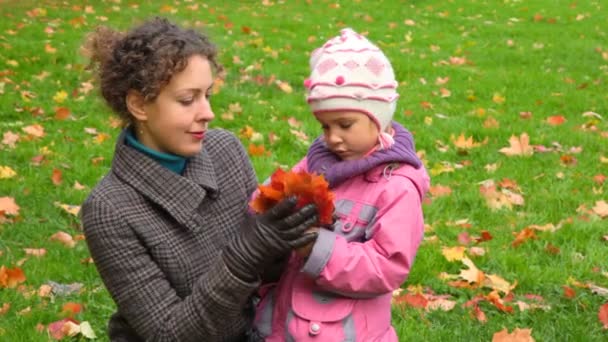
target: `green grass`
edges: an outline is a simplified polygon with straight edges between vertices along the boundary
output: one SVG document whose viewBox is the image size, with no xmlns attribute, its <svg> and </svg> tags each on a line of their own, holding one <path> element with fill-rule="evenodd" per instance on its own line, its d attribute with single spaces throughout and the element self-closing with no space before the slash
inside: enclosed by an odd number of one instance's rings
<svg viewBox="0 0 608 342">
<path fill-rule="evenodd" d="M 205 29 L 222 49 L 221 60 L 228 71 L 225 85 L 212 101 L 217 118 L 212 124 L 237 133 L 247 124 L 265 137 L 262 142 L 271 155 L 251 158 L 261 181 L 279 165 L 293 165 L 306 151 L 308 144 L 291 135 L 287 118 L 294 117 L 303 123 L 299 129 L 312 140 L 321 131 L 305 106 L 302 83 L 308 73 L 308 53 L 347 25 L 365 33 L 389 55 L 400 82 L 401 97 L 395 118 L 415 133 L 416 143 L 429 170 L 436 170 L 443 162 L 456 167 L 453 172 L 433 173 L 432 184 L 451 187 L 452 195 L 433 199 L 424 206 L 426 221 L 430 227 L 405 287 L 415 284 L 439 294 L 450 294 L 457 304 L 453 310 L 426 312 L 413 308 L 394 308 L 394 323 L 401 340 L 458 341 L 488 341 L 501 329 L 530 328 L 536 341 L 596 341 L 608 338 L 598 318 L 599 309 L 608 299 L 571 284 L 572 280 L 608 287 L 608 249 L 606 220 L 576 211 L 582 204 L 589 210 L 597 201 L 608 200 L 604 186 L 594 183 L 593 176 L 608 173 L 608 165 L 600 159 L 608 156 L 607 123 L 596 119 L 594 131 L 580 129 L 593 120 L 581 114 L 587 111 L 608 115 L 608 52 L 606 24 L 608 9 L 602 1 L 364 1 L 342 2 L 293 0 L 263 5 L 261 1 L 209 1 L 193 9 L 194 1 L 134 5 L 129 1 L 72 2 L 0 1 L 0 136 L 10 131 L 22 137 L 13 150 L 0 143 L 0 165 L 12 168 L 18 175 L 9 179 L 0 179 L 0 197 L 13 197 L 21 209 L 17 221 L 0 224 L 0 265 L 15 267 L 25 256 L 23 248 L 45 248 L 49 252 L 42 258 L 29 257 L 21 266 L 27 278 L 20 289 L 0 289 L 0 305 L 10 302 L 11 308 L 0 318 L 0 341 L 46 341 L 47 333 L 35 330 L 38 324 L 46 325 L 61 318 L 61 307 L 68 301 L 82 303 L 86 309 L 74 318 L 91 323 L 100 340 L 107 340 L 106 323 L 114 307 L 93 265 L 80 262 L 90 256 L 82 240 L 71 250 L 48 238 L 58 230 L 80 235 L 79 220 L 57 207 L 54 202 L 79 205 L 96 182 L 109 170 L 117 130 L 110 125 L 111 113 L 94 92 L 71 94 L 91 78 L 77 50 L 85 34 L 101 23 L 124 29 L 155 14 L 163 14 L 181 24 Z M 457 236 L 465 230 L 473 237 L 483 230 L 489 231 L 494 239 L 478 244 L 486 249 L 486 256 L 471 258 L 480 270 L 518 283 L 514 291 L 517 300 L 528 294 L 540 295 L 551 309 L 504 313 L 485 301 L 479 305 L 488 317 L 485 325 L 473 318 L 464 302 L 489 289 L 458 289 L 437 277 L 442 272 L 457 274 L 465 267 L 459 262 L 448 262 L 441 253 L 441 246 L 458 246 Z M 492 211 L 481 196 L 478 183 L 491 178 L 497 182 L 507 178 L 517 182 L 525 199 L 525 206 Z M 534 153 L 532 157 L 507 157 L 497 151 L 508 144 L 509 136 L 529 133 L 531 144 L 551 147 L 557 141 L 565 152 Z M 568 218 L 572 221 L 554 233 L 537 232 L 538 238 L 512 248 L 513 233 L 531 225 L 555 224 Z M 61 283 L 83 283 L 83 292 L 65 297 L 41 298 L 34 292 L 49 280 Z M 449 136 L 462 134 L 488 143 L 459 155 Z M 251 78 L 273 76 L 292 85 L 293 93 L 284 93 L 274 84 L 257 85 Z M 22 128 L 32 124 L 43 125 L 46 135 L 40 139 L 26 139 Z M 236 102 L 244 109 L 233 121 L 220 118 Z M 62 121 L 54 119 L 55 107 L 69 107 L 73 117 Z M 99 144 L 84 128 L 92 128 L 111 137 Z M 558 126 L 547 125 L 546 117 L 562 114 L 568 121 Z M 63 182 L 57 186 L 50 181 L 53 169 L 62 170 Z M 560 156 L 571 154 L 578 160 L 573 166 L 562 166 Z M 52 98 L 61 89 L 70 95 L 61 105 Z M 465 57 L 469 64 L 449 65 L 449 57 Z M 449 223 L 466 218 L 472 226 L 468 230 Z M 564 297 L 563 284 L 576 289 L 575 298 Z M 39 167 L 30 163 L 32 158 L 46 152 L 45 160 Z M 500 123 L 498 128 L 486 128 L 483 123 L 490 117 Z M 558 255 L 546 252 L 548 243 L 559 248 Z M 36 96 L 25 101 L 21 92 L 30 91 Z M 497 171 L 489 173 L 484 166 L 497 163 Z M 446 84 L 436 85 L 436 78 L 450 77 Z M 269 142 L 270 131 L 280 137 L 276 143 Z M 442 86 L 451 92 L 450 97 L 440 97 Z M 566 152 L 570 147 L 583 147 L 578 154 Z M 76 180 L 87 188 L 77 191 L 73 186 Z M 54 53 L 45 52 L 45 43 L 58 50 Z M 532 112 L 530 119 L 523 119 L 519 112 Z M 35 77 L 45 71 L 50 74 L 41 80 Z M 36 115 L 31 108 L 41 108 L 45 113 Z M 492 101 L 495 94 L 505 101 Z M 83 12 L 87 5 L 94 13 Z M 51 26 L 55 33 L 44 33 Z M 96 165 L 91 161 L 103 157 Z"/>
</svg>

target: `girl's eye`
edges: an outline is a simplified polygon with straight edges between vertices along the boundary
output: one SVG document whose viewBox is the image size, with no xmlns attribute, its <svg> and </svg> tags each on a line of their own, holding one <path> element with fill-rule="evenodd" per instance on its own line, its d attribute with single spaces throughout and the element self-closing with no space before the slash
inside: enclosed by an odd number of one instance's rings
<svg viewBox="0 0 608 342">
<path fill-rule="evenodd" d="M 352 123 L 348 123 L 344 124 L 340 124 L 340 127 L 343 129 L 347 129 L 351 127 L 352 125 Z"/>
</svg>

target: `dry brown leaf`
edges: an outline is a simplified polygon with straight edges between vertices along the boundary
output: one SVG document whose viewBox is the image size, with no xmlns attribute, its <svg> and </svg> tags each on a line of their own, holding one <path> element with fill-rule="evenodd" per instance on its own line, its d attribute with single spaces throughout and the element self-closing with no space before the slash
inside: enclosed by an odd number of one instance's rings
<svg viewBox="0 0 608 342">
<path fill-rule="evenodd" d="M 456 305 L 456 301 L 451 300 L 442 298 L 436 298 L 438 299 L 429 300 L 426 307 L 426 311 L 432 311 L 437 310 L 448 311 L 452 310 L 455 306 Z"/>
<path fill-rule="evenodd" d="M 506 328 L 498 332 L 493 335 L 492 342 L 534 342 L 535 340 L 531 335 L 532 329 L 523 329 L 515 328 L 512 333 L 508 333 L 508 331 Z"/>
<path fill-rule="evenodd" d="M 11 306 L 11 304 L 9 303 L 3 303 L 3 304 L 0 308 L 0 316 L 1 316 L 7 313 L 9 310 Z"/>
<path fill-rule="evenodd" d="M 56 241 L 61 243 L 67 247 L 72 248 L 76 245 L 76 240 L 75 242 L 71 235 L 65 232 L 59 231 L 51 236 L 50 239 L 52 241 Z"/>
<path fill-rule="evenodd" d="M 3 134 L 2 144 L 7 146 L 12 149 L 14 149 L 19 139 L 19 135 L 14 133 L 10 131 L 8 131 Z"/>
<path fill-rule="evenodd" d="M 44 129 L 41 125 L 37 124 L 33 124 L 22 128 L 23 131 L 31 137 L 36 138 L 40 138 L 44 136 L 45 134 Z"/>
<path fill-rule="evenodd" d="M 28 255 L 38 257 L 42 257 L 46 255 L 46 249 L 42 248 L 24 248 L 24 251 L 26 255 Z"/>
<path fill-rule="evenodd" d="M 512 285 L 504 279 L 499 276 L 493 274 L 491 275 L 487 275 L 484 279 L 483 286 L 502 292 L 506 294 L 511 292 L 517 285 L 517 281 Z"/>
<path fill-rule="evenodd" d="M 602 324 L 603 325 L 603 329 L 606 330 L 608 329 L 608 303 L 604 303 L 600 308 L 598 312 L 598 318 Z"/>
</svg>

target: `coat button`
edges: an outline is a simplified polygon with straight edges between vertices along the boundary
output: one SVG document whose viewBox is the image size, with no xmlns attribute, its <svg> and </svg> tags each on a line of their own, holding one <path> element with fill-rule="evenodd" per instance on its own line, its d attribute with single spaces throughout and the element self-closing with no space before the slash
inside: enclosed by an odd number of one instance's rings
<svg viewBox="0 0 608 342">
<path fill-rule="evenodd" d="M 316 323 L 311 323 L 309 327 L 309 333 L 312 335 L 316 335 L 320 333 L 321 328 L 320 324 Z"/>
</svg>

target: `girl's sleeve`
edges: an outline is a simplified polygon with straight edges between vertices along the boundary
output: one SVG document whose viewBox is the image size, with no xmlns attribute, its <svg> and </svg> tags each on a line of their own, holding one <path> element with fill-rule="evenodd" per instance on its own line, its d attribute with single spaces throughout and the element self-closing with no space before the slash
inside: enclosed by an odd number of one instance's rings
<svg viewBox="0 0 608 342">
<path fill-rule="evenodd" d="M 381 195 L 378 204 L 379 209 L 370 239 L 364 242 L 348 242 L 344 237 L 329 230 L 321 229 L 316 243 L 302 270 L 315 279 L 317 285 L 329 291 L 355 298 L 372 297 L 390 292 L 401 286 L 408 276 L 424 232 L 424 226 L 420 195 L 414 183 L 408 178 L 399 176 L 399 181 L 391 183 Z"/>
</svg>

